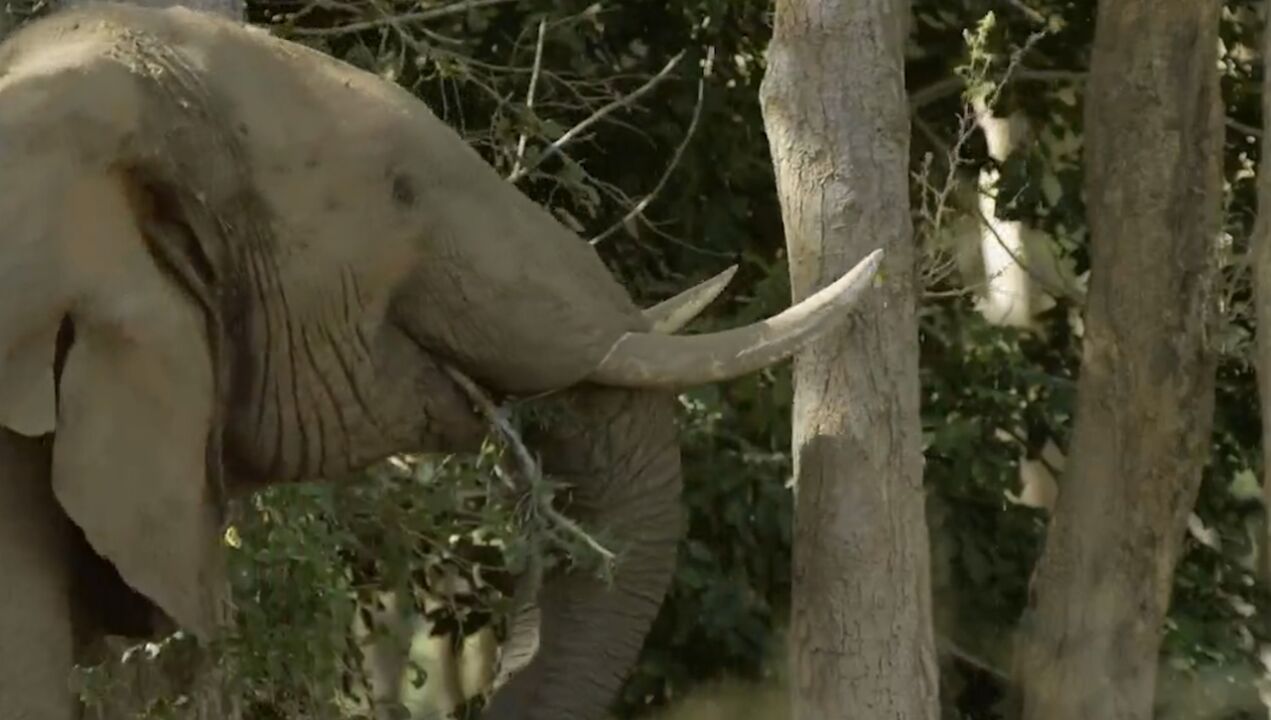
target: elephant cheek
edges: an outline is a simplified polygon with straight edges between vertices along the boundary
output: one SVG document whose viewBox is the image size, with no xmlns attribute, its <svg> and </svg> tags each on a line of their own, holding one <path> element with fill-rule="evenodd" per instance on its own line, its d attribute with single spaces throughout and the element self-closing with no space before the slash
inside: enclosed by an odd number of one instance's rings
<svg viewBox="0 0 1271 720">
<path fill-rule="evenodd" d="M 538 612 L 517 613 L 505 652 L 514 656 L 524 648 L 538 647 L 528 665 L 508 679 L 492 699 L 486 717 L 525 720 L 591 720 L 602 717 L 632 667 L 669 586 L 685 525 L 680 501 L 681 471 L 672 395 L 660 393 L 587 387 L 568 392 L 551 410 L 552 426 L 532 441 L 542 452 L 544 472 L 573 486 L 568 514 L 605 538 L 620 557 L 612 585 L 583 572 L 546 577 L 537 598 Z"/>
</svg>

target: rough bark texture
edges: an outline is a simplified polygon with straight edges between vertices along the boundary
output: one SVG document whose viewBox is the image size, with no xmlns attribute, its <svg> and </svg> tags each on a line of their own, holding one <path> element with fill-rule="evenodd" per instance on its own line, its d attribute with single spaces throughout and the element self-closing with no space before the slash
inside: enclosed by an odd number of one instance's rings
<svg viewBox="0 0 1271 720">
<path fill-rule="evenodd" d="M 913 239 L 909 211 L 907 173 L 909 126 L 902 70 L 907 4 L 902 0 L 778 0 L 768 68 L 760 96 L 774 161 L 789 250 L 793 295 L 803 298 L 880 245 L 887 250 L 879 284 L 847 327 L 798 356 L 795 362 L 796 533 L 793 564 L 794 604 L 790 630 L 794 718 L 915 719 L 938 717 L 937 678 L 931 612 L 928 539 L 923 500 Z"/>
<path fill-rule="evenodd" d="M 1219 0 L 1102 0 L 1099 4 L 1090 80 L 1086 95 L 1086 193 L 1091 231 L 1092 260 L 1077 408 L 1067 469 L 1033 585 L 1015 663 L 1025 720 L 1150 719 L 1152 715 L 1162 624 L 1169 604 L 1173 570 L 1208 453 L 1213 411 L 1215 356 L 1212 347 L 1214 247 L 1220 228 L 1222 114 L 1216 66 Z"/>
</svg>

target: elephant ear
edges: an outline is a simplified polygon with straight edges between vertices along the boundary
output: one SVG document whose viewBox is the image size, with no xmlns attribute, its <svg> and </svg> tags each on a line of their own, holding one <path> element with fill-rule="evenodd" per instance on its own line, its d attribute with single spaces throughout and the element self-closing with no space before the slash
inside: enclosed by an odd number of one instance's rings
<svg viewBox="0 0 1271 720">
<path fill-rule="evenodd" d="M 26 436 L 35 437 L 52 432 L 55 427 L 55 392 L 53 374 L 53 354 L 57 325 L 50 323 L 34 335 L 12 347 L 4 360 L 4 370 L 0 375 L 0 425 Z"/>
<path fill-rule="evenodd" d="M 58 237 L 86 226 L 92 221 L 59 214 L 55 211 L 63 206 L 50 197 L 49 188 L 67 187 L 77 168 L 56 154 L 48 162 L 34 163 L 3 156 L 0 160 L 0 425 L 30 438 L 54 432 L 55 406 L 52 368 L 56 333 L 72 296 L 67 269 L 56 241 Z"/>
<path fill-rule="evenodd" d="M 66 239 L 69 258 L 85 258 L 83 265 L 69 267 L 79 291 L 68 316 L 72 333 L 58 362 L 56 426 L 52 465 L 54 491 L 61 504 L 99 554 L 111 561 L 127 583 L 152 600 L 179 625 L 205 638 L 212 636 L 223 617 L 223 573 L 219 543 L 221 524 L 217 386 L 208 313 L 176 272 L 156 261 L 154 233 L 141 231 L 145 218 L 123 181 L 108 179 L 87 190 L 96 209 L 92 231 Z"/>
</svg>

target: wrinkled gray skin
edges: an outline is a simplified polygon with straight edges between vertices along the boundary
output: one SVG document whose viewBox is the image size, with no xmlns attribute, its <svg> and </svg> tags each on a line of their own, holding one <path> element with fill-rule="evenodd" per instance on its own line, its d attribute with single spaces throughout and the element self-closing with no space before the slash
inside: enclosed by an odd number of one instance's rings
<svg viewBox="0 0 1271 720">
<path fill-rule="evenodd" d="M 587 245 L 502 179 L 416 99 L 387 82 L 256 30 L 192 12 L 100 5 L 55 15 L 29 26 L 0 47 L 0 396 L 0 446 L 0 720 L 69 720 L 73 705 L 62 683 L 74 638 L 82 645 L 104 630 L 153 632 L 134 605 L 151 602 L 179 625 L 208 637 L 224 619 L 219 533 L 225 496 L 272 482 L 340 477 L 397 451 L 475 451 L 485 427 L 441 366 L 450 363 L 501 397 L 549 392 L 563 419 L 531 439 L 547 472 L 576 485 L 568 513 L 616 543 L 622 558 L 612 588 L 578 574 L 546 577 L 534 612 L 518 617 L 504 659 L 515 671 L 494 696 L 486 717 L 555 720 L 599 719 L 628 671 L 668 586 L 683 525 L 673 391 L 679 377 L 729 377 L 728 357 L 751 357 L 749 368 L 790 354 L 762 349 L 779 323 L 721 344 L 698 336 L 694 357 L 648 334 L 650 323 Z M 789 317 L 810 333 L 810 315 L 792 307 Z M 682 375 L 657 370 L 663 349 Z M 644 354 L 615 350 L 631 338 Z"/>
</svg>

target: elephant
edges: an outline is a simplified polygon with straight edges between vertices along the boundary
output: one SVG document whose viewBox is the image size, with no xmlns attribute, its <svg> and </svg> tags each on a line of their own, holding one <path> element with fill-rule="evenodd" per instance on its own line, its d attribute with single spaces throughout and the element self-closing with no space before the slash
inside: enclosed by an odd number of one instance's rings
<svg viewBox="0 0 1271 720">
<path fill-rule="evenodd" d="M 398 452 L 477 451 L 488 426 L 450 370 L 461 372 L 499 401 L 535 397 L 567 412 L 525 438 L 539 455 L 543 472 L 572 486 L 566 514 L 612 541 L 621 555 L 609 582 L 563 569 L 544 577 L 532 602 L 510 622 L 499 683 L 483 715 L 495 720 L 594 720 L 602 716 L 632 665 L 669 584 L 684 525 L 675 393 L 694 386 L 736 378 L 781 362 L 846 321 L 877 276 L 882 248 L 805 299 L 758 323 L 704 334 L 676 334 L 718 291 L 724 277 L 647 309 L 639 308 L 592 247 L 501 176 L 415 96 L 386 80 L 259 29 L 184 8 L 155 9 L 105 3 L 61 11 L 27 25 L 0 44 L 0 559 L 0 720 L 67 720 L 77 712 L 65 680 L 76 649 L 104 628 L 153 626 L 84 589 L 85 566 L 122 581 L 123 592 L 199 638 L 214 639 L 227 620 L 221 536 L 227 499 L 275 483 L 338 479 Z"/>
</svg>

